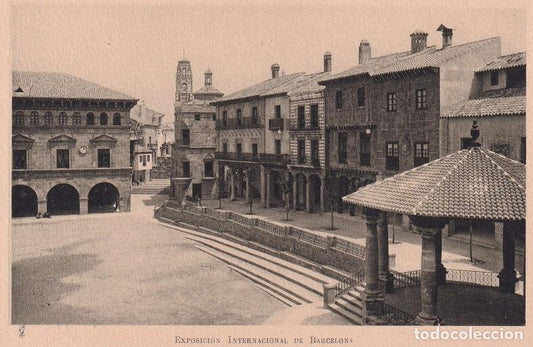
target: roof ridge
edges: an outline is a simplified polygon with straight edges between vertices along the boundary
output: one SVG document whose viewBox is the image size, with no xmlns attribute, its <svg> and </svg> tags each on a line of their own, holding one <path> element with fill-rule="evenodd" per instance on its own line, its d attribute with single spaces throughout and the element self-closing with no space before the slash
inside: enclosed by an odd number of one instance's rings
<svg viewBox="0 0 533 347">
<path fill-rule="evenodd" d="M 500 170 L 504 175 L 509 177 L 511 181 L 515 183 L 519 187 L 525 191 L 525 187 L 524 187 L 511 175 L 488 155 L 487 154 L 483 148 L 480 152 L 486 157 L 496 166 L 496 168 Z M 519 162 L 495 152 L 491 152 L 497 155 L 502 157 L 504 159 L 519 163 Z"/>
<path fill-rule="evenodd" d="M 429 200 L 429 196 L 442 184 L 442 182 L 446 181 L 448 178 L 453 172 L 455 170 L 465 161 L 468 156 L 469 150 L 463 150 L 465 155 L 463 156 L 461 160 L 457 163 L 449 170 L 447 172 L 440 180 L 441 181 L 436 182 L 433 186 L 415 205 L 412 210 L 414 215 L 416 215 L 416 210 Z M 462 153 L 460 151 L 451 154 L 448 156 L 442 158 L 446 158 L 454 154 Z M 434 162 L 431 163 L 435 163 L 435 160 Z"/>
</svg>

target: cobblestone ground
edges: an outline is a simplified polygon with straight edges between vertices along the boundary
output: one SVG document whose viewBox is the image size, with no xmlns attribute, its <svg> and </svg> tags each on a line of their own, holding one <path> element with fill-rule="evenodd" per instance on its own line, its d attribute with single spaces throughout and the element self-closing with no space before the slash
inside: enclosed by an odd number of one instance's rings
<svg viewBox="0 0 533 347">
<path fill-rule="evenodd" d="M 273 221 L 285 223 L 306 228 L 312 230 L 355 238 L 364 238 L 366 235 L 366 227 L 364 218 L 361 216 L 351 216 L 347 213 L 340 214 L 333 212 L 334 230 L 330 230 L 331 222 L 331 213 L 325 213 L 324 214 L 316 213 L 308 214 L 303 211 L 290 212 L 289 221 L 286 221 L 286 210 L 283 208 L 273 208 L 267 209 L 261 206 L 260 201 L 254 201 L 252 208 L 253 213 Z M 489 271 L 498 272 L 502 269 L 502 256 L 501 251 L 478 245 L 473 245 L 473 256 L 476 266 Z M 443 235 L 443 251 L 460 255 L 469 258 L 470 256 L 469 244 L 464 242 L 449 238 Z M 419 245 L 421 245 L 421 236 L 411 232 L 403 232 L 400 227 L 395 227 L 395 240 L 398 242 L 404 242 Z M 223 209 L 230 210 L 241 213 L 249 213 L 249 205 L 241 200 L 231 201 L 224 199 L 221 203 Z M 214 208 L 218 208 L 220 202 L 217 200 L 203 200 L 202 205 Z M 523 266 L 523 258 L 520 254 L 516 254 L 516 267 L 518 271 L 522 272 Z M 392 226 L 389 226 L 389 238 L 392 238 Z"/>
<path fill-rule="evenodd" d="M 12 323 L 17 324 L 173 324 L 177 325 L 196 324 L 208 325 L 213 324 L 261 324 L 274 313 L 284 310 L 286 306 L 258 289 L 249 281 L 234 273 L 223 263 L 195 248 L 193 242 L 185 239 L 184 234 L 159 226 L 151 217 L 153 206 L 161 202 L 152 196 L 134 195 L 133 207 L 134 213 L 55 217 L 49 220 L 28 219 L 15 222 L 12 229 L 13 250 L 12 265 L 13 294 L 12 299 Z"/>
</svg>

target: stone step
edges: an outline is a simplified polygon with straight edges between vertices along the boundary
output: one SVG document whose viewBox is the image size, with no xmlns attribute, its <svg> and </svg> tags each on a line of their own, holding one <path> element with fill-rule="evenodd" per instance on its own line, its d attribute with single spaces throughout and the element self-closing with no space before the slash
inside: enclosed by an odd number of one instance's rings
<svg viewBox="0 0 533 347">
<path fill-rule="evenodd" d="M 346 294 L 354 299 L 359 301 L 360 302 L 361 302 L 363 297 L 362 292 L 361 292 L 357 290 L 349 290 Z"/>
<path fill-rule="evenodd" d="M 289 281 L 261 268 L 236 258 L 227 255 L 214 249 L 198 245 L 197 248 L 215 257 L 224 262 L 263 280 L 276 287 L 285 291 L 298 298 L 301 302 L 306 303 L 318 302 L 323 301 L 321 297 L 313 292 L 293 282 Z"/>
<path fill-rule="evenodd" d="M 277 299 L 288 306 L 292 307 L 293 306 L 302 304 L 302 301 L 298 298 L 283 290 L 273 285 L 252 274 L 241 270 L 231 265 L 228 266 L 238 274 L 247 278 L 256 284 L 258 288 Z"/>
<path fill-rule="evenodd" d="M 341 297 L 335 300 L 335 304 L 340 307 L 361 318 L 362 316 L 362 308 L 356 305 L 355 305 Z"/>
<path fill-rule="evenodd" d="M 362 310 L 362 300 L 360 296 L 359 296 L 357 292 L 354 292 L 358 295 L 356 296 L 355 297 L 352 293 L 348 293 L 341 296 L 342 299 L 347 302 L 357 307 L 361 310 Z"/>
<path fill-rule="evenodd" d="M 362 325 L 362 318 L 359 316 L 341 307 L 336 304 L 330 304 L 329 306 L 331 310 L 341 315 L 357 325 Z"/>
<path fill-rule="evenodd" d="M 269 272 L 288 281 L 292 282 L 318 295 L 323 295 L 323 282 L 318 282 L 295 271 L 287 267 L 263 259 L 249 253 L 243 252 L 225 245 L 202 238 L 198 237 L 187 236 L 187 238 L 203 244 L 215 250 L 231 257 L 252 265 L 261 269 Z"/>
<path fill-rule="evenodd" d="M 335 282 L 335 279 L 321 274 L 303 267 L 298 266 L 290 262 L 264 253 L 239 244 L 234 242 L 204 234 L 199 233 L 193 235 L 210 241 L 206 242 L 198 241 L 206 244 L 212 247 L 217 248 L 212 242 L 232 248 L 239 252 L 245 253 L 260 259 L 282 267 L 288 269 L 322 284 Z M 236 253 L 235 256 L 240 256 L 240 253 Z M 322 293 L 322 289 L 320 289 L 320 293 Z M 202 231 L 204 228 L 200 228 Z M 247 256 L 244 260 L 247 260 Z"/>
</svg>

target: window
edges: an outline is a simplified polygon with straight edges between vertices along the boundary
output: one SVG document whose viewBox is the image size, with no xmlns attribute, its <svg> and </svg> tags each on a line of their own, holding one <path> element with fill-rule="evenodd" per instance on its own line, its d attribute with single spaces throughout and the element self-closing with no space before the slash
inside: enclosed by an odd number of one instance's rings
<svg viewBox="0 0 533 347">
<path fill-rule="evenodd" d="M 147 155 L 147 162 L 150 162 L 151 158 L 151 155 Z"/>
<path fill-rule="evenodd" d="M 239 127 L 242 127 L 243 126 L 242 111 L 241 109 L 237 109 L 237 123 Z"/>
<path fill-rule="evenodd" d="M 228 122 L 227 111 L 223 111 L 222 116 L 223 125 L 225 128 L 228 124 Z"/>
<path fill-rule="evenodd" d="M 59 115 L 58 121 L 59 119 L 59 125 L 67 125 L 67 114 L 64 112 L 60 112 Z"/>
<path fill-rule="evenodd" d="M 143 159 L 143 157 L 141 154 L 139 157 L 139 163 L 142 163 Z"/>
<path fill-rule="evenodd" d="M 317 128 L 319 127 L 318 110 L 318 106 L 317 104 L 313 104 L 310 108 L 311 118 L 311 127 L 313 128 Z"/>
<path fill-rule="evenodd" d="M 281 153 L 281 140 L 275 140 L 275 154 L 276 154 L 280 155 Z"/>
<path fill-rule="evenodd" d="M 149 142 L 147 143 L 152 144 L 152 139 L 150 135 L 149 138 Z"/>
<path fill-rule="evenodd" d="M 318 140 L 311 140 L 311 159 L 312 165 L 316 166 L 317 165 L 319 164 L 318 142 Z"/>
<path fill-rule="evenodd" d="M 472 147 L 472 138 L 470 137 L 466 137 L 468 138 L 461 138 L 461 149 L 467 149 Z"/>
<path fill-rule="evenodd" d="M 275 105 L 275 117 L 276 119 L 280 119 L 281 117 L 281 105 Z"/>
<path fill-rule="evenodd" d="M 347 133 L 341 131 L 338 135 L 338 162 L 341 163 L 346 163 L 347 161 Z"/>
<path fill-rule="evenodd" d="M 49 111 L 45 113 L 44 122 L 45 120 L 45 125 L 53 125 L 53 116 L 52 112 L 49 112 Z"/>
<path fill-rule="evenodd" d="M 389 170 L 394 171 L 398 171 L 399 169 L 399 147 L 398 142 L 387 142 L 386 145 L 386 169 Z"/>
<path fill-rule="evenodd" d="M 394 112 L 396 111 L 397 103 L 396 97 L 396 93 L 388 93 L 387 96 L 387 112 Z"/>
<path fill-rule="evenodd" d="M 491 86 L 493 86 L 498 85 L 499 81 L 498 71 L 492 71 L 490 75 Z"/>
<path fill-rule="evenodd" d="M 73 125 L 81 125 L 81 114 L 79 112 L 75 112 L 73 113 L 73 117 L 72 121 Z"/>
<path fill-rule="evenodd" d="M 98 149 L 98 167 L 105 167 L 109 168 L 110 166 L 110 149 Z"/>
<path fill-rule="evenodd" d="M 305 140 L 298 140 L 297 146 L 298 164 L 304 164 L 305 162 Z"/>
<path fill-rule="evenodd" d="M 143 166 L 146 166 L 146 155 L 142 155 L 142 162 Z"/>
<path fill-rule="evenodd" d="M 212 116 L 212 120 L 215 121 L 216 121 L 216 114 L 213 114 Z"/>
<path fill-rule="evenodd" d="M 90 112 L 86 114 L 86 125 L 94 125 L 94 114 L 91 112 Z"/>
<path fill-rule="evenodd" d="M 254 125 L 258 125 L 258 114 L 257 107 L 252 107 L 252 124 Z"/>
<path fill-rule="evenodd" d="M 33 125 L 39 125 L 39 116 L 38 112 L 34 111 L 32 111 L 30 117 L 30 124 Z"/>
<path fill-rule="evenodd" d="M 183 163 L 182 161 L 183 173 L 183 177 L 190 177 L 190 162 L 186 161 L 184 161 Z"/>
<path fill-rule="evenodd" d="M 525 165 L 526 161 L 526 137 L 521 137 L 520 154 L 520 162 L 524 163 Z"/>
<path fill-rule="evenodd" d="M 298 111 L 297 126 L 300 130 L 301 129 L 305 128 L 305 107 L 303 106 L 298 106 Z"/>
<path fill-rule="evenodd" d="M 195 114 L 194 119 L 197 121 L 201 120 L 201 116 L 199 114 Z"/>
<path fill-rule="evenodd" d="M 370 136 L 363 132 L 361 133 L 360 134 L 360 165 L 363 166 L 370 166 L 371 159 L 370 144 Z"/>
<path fill-rule="evenodd" d="M 69 168 L 69 150 L 67 149 L 57 149 L 57 168 Z"/>
<path fill-rule="evenodd" d="M 15 113 L 15 122 L 14 122 L 16 126 L 19 126 L 24 125 L 24 116 L 23 112 L 19 111 Z"/>
<path fill-rule="evenodd" d="M 101 113 L 100 118 L 100 125 L 107 125 L 108 123 L 108 117 L 106 113 Z"/>
<path fill-rule="evenodd" d="M 223 153 L 226 154 L 227 154 L 228 150 L 228 145 L 227 143 L 223 143 Z"/>
<path fill-rule="evenodd" d="M 237 155 L 240 156 L 242 153 L 242 145 L 241 143 L 237 143 L 236 146 Z"/>
<path fill-rule="evenodd" d="M 414 167 L 422 165 L 429 162 L 429 144 L 426 142 L 417 142 L 419 143 L 415 143 L 414 163 Z"/>
<path fill-rule="evenodd" d="M 366 103 L 365 96 L 365 87 L 359 87 L 357 90 L 357 103 L 358 107 L 364 107 Z"/>
<path fill-rule="evenodd" d="M 205 161 L 204 162 L 204 176 L 207 177 L 214 177 L 213 162 L 212 160 L 207 160 Z"/>
<path fill-rule="evenodd" d="M 257 143 L 253 143 L 252 146 L 252 156 L 255 160 L 258 156 L 258 147 Z"/>
<path fill-rule="evenodd" d="M 416 92 L 416 109 L 426 109 L 427 107 L 427 90 L 425 89 L 417 89 Z"/>
<path fill-rule="evenodd" d="M 114 113 L 113 118 L 113 125 L 121 125 L 121 117 L 120 113 Z"/>
<path fill-rule="evenodd" d="M 335 105 L 336 109 L 342 109 L 343 103 L 343 95 L 342 91 L 336 91 L 335 98 Z"/>
<path fill-rule="evenodd" d="M 182 144 L 186 146 L 190 145 L 190 130 L 188 129 L 182 129 Z"/>
<path fill-rule="evenodd" d="M 26 150 L 13 150 L 13 169 L 27 169 L 27 159 Z"/>
</svg>

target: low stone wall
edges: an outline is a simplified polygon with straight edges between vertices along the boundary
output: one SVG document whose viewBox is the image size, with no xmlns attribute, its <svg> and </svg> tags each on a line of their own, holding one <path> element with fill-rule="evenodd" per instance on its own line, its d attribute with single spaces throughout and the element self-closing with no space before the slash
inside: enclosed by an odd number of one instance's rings
<svg viewBox="0 0 533 347">
<path fill-rule="evenodd" d="M 200 228 L 205 228 L 238 237 L 242 239 L 259 243 L 282 252 L 289 252 L 319 264 L 329 266 L 352 273 L 363 268 L 364 264 L 364 247 L 348 240 L 331 235 L 327 235 L 309 230 L 272 222 L 256 217 L 241 215 L 230 211 L 216 210 L 198 206 L 180 205 L 175 202 L 168 202 L 156 211 L 156 218 L 164 218 L 193 225 Z"/>
</svg>

